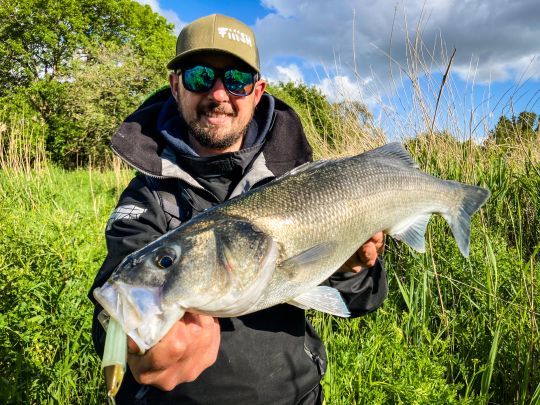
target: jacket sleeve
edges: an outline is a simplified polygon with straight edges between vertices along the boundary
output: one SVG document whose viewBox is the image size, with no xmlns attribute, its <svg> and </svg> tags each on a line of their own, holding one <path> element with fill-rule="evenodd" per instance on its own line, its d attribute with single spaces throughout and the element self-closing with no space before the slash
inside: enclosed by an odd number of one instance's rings
<svg viewBox="0 0 540 405">
<path fill-rule="evenodd" d="M 167 231 L 167 218 L 161 207 L 147 186 L 143 176 L 136 176 L 121 195 L 120 199 L 107 224 L 105 233 L 107 248 L 107 255 L 95 278 L 88 295 L 95 306 L 92 328 L 93 343 L 100 357 L 103 351 L 105 336 L 104 330 L 97 318 L 97 316 L 103 309 L 95 300 L 92 293 L 94 289 L 104 284 L 114 270 L 127 255 L 156 239 Z"/>
<path fill-rule="evenodd" d="M 379 258 L 374 266 L 358 273 L 348 272 L 338 272 L 332 275 L 324 284 L 328 285 L 337 289 L 341 294 L 351 313 L 351 317 L 357 317 L 374 311 L 382 305 L 388 293 L 388 285 L 387 274 L 383 264 L 382 259 Z"/>
</svg>

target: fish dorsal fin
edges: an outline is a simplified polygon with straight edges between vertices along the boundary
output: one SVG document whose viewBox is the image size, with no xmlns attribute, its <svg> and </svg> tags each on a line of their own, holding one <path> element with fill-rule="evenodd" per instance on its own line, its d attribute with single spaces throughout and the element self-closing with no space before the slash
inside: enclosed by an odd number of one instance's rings
<svg viewBox="0 0 540 405">
<path fill-rule="evenodd" d="M 327 286 L 317 286 L 290 301 L 287 303 L 305 309 L 311 308 L 323 312 L 342 317 L 349 317 L 350 313 L 341 295 L 337 289 Z"/>
<path fill-rule="evenodd" d="M 363 154 L 366 157 L 385 157 L 390 158 L 397 162 L 398 162 L 407 167 L 411 167 L 418 168 L 418 164 L 412 157 L 402 144 L 398 142 L 393 142 L 367 152 Z"/>
<path fill-rule="evenodd" d="M 387 230 L 386 233 L 397 239 L 402 241 L 420 253 L 425 253 L 425 235 L 427 227 L 431 214 L 422 214 L 414 217 L 409 218 Z"/>
</svg>

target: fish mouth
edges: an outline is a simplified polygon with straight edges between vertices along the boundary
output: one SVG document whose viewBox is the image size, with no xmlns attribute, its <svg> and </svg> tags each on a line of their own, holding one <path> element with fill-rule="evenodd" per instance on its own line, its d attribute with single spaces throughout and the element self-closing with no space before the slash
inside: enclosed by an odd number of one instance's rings
<svg viewBox="0 0 540 405">
<path fill-rule="evenodd" d="M 142 352 L 156 344 L 169 330 L 176 321 L 182 317 L 185 311 L 176 305 L 165 308 L 161 303 L 162 287 L 136 287 L 117 281 L 113 283 L 107 281 L 102 287 L 96 288 L 93 292 L 94 297 L 107 313 L 119 323 L 128 336 L 132 338 Z"/>
</svg>

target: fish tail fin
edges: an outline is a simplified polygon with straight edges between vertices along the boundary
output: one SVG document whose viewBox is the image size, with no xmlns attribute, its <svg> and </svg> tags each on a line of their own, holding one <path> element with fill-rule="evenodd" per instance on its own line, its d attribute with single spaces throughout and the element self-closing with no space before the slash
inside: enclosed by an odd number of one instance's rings
<svg viewBox="0 0 540 405">
<path fill-rule="evenodd" d="M 453 182 L 456 187 L 460 189 L 463 198 L 454 211 L 442 214 L 450 227 L 459 249 L 464 257 L 469 257 L 469 248 L 471 228 L 471 217 L 485 202 L 490 197 L 490 190 L 480 187 Z"/>
</svg>

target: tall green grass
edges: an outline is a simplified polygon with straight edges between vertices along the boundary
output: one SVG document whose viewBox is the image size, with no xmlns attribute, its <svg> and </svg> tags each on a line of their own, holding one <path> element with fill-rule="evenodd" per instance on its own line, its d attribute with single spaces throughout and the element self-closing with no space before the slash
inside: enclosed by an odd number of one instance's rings
<svg viewBox="0 0 540 405">
<path fill-rule="evenodd" d="M 91 306 L 86 296 L 92 280 L 105 254 L 103 231 L 105 223 L 120 189 L 113 172 L 95 173 L 87 170 L 68 172 L 52 167 L 45 172 L 28 174 L 7 169 L 0 171 L 0 271 L 2 282 L 0 286 L 0 403 L 62 403 L 66 404 L 101 403 L 105 400 L 99 366 L 91 342 Z"/>
</svg>

